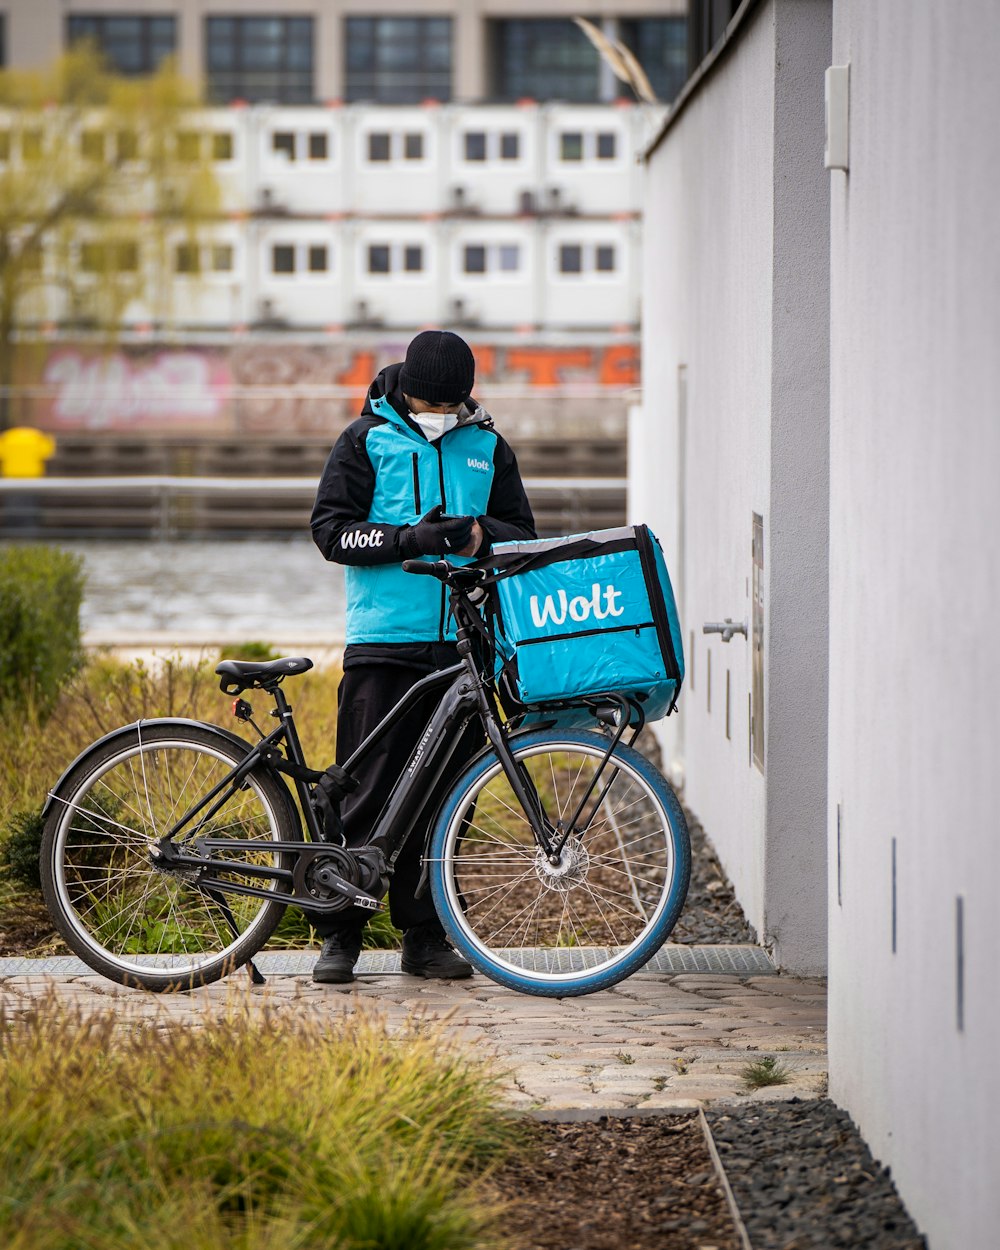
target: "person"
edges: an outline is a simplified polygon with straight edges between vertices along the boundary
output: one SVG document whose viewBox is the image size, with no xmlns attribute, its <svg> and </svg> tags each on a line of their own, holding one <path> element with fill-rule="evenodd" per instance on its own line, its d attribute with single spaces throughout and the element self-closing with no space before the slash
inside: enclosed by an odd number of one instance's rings
<svg viewBox="0 0 1000 1250">
<path fill-rule="evenodd" d="M 473 352 L 460 336 L 445 330 L 426 330 L 412 339 L 403 362 L 383 368 L 371 385 L 360 417 L 336 441 L 321 477 L 311 520 L 313 539 L 326 559 L 346 566 L 346 643 L 338 703 L 336 762 L 342 765 L 410 688 L 428 674 L 458 662 L 454 625 L 447 612 L 447 593 L 437 580 L 405 573 L 401 561 L 418 558 L 464 561 L 487 554 L 493 542 L 536 537 L 534 522 L 513 451 L 495 429 L 490 415 L 472 398 L 475 368 Z M 448 944 L 428 889 L 418 895 L 423 845 L 437 805 L 431 795 L 398 860 L 389 887 L 390 917 L 403 934 L 402 969 L 415 976 L 450 978 L 469 976 L 472 967 Z M 363 844 L 417 744 L 433 705 L 433 696 L 389 730 L 362 763 L 358 789 L 343 800 L 342 817 L 347 845 Z M 323 983 L 350 983 L 361 949 L 366 912 L 352 908 L 313 921 L 324 942 L 312 978 Z M 482 731 L 468 728 L 437 795 L 485 742 Z"/>
</svg>

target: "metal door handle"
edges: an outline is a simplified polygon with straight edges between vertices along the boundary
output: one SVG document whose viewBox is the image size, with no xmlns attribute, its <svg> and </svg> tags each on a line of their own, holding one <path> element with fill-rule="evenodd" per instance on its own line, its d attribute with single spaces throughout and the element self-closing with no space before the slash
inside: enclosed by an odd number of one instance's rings
<svg viewBox="0 0 1000 1250">
<path fill-rule="evenodd" d="M 721 640 L 726 643 L 730 642 L 734 634 L 742 634 L 745 638 L 748 634 L 747 622 L 735 622 L 728 617 L 722 622 L 708 622 L 703 625 L 703 634 L 717 633 L 721 635 Z"/>
</svg>

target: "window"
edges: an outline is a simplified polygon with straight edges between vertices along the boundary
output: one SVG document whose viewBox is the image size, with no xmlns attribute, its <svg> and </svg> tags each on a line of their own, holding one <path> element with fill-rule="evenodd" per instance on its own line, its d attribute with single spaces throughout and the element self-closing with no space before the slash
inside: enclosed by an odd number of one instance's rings
<svg viewBox="0 0 1000 1250">
<path fill-rule="evenodd" d="M 177 40 L 177 23 L 173 16 L 159 15 L 94 14 L 75 14 L 67 17 L 66 33 L 69 44 L 89 39 L 96 46 L 117 73 L 128 76 L 144 75 L 155 72 L 163 60 L 175 52 Z"/>
<path fill-rule="evenodd" d="M 313 273 L 326 272 L 328 268 L 328 250 L 326 245 L 311 245 L 308 250 L 308 270 Z"/>
<path fill-rule="evenodd" d="M 82 132 L 80 144 L 81 154 L 85 160 L 95 161 L 99 162 L 104 160 L 105 150 L 105 133 L 100 130 L 89 129 Z"/>
<path fill-rule="evenodd" d="M 486 134 L 482 132 L 467 132 L 464 137 L 464 160 L 469 161 L 486 161 Z"/>
<path fill-rule="evenodd" d="M 497 271 L 508 273 L 520 271 L 520 247 L 516 244 L 502 244 L 478 245 L 472 244 L 463 246 L 463 273 L 471 275 L 479 275 Z"/>
<path fill-rule="evenodd" d="M 668 103 L 675 99 L 687 77 L 687 20 L 681 16 L 676 17 L 619 20 L 619 38 L 634 54 L 647 75 L 659 100 Z M 719 33 L 733 13 L 724 11 L 719 17 L 721 24 Z M 631 90 L 622 83 L 618 93 L 631 96 Z M 706 55 L 712 45 L 710 40 L 702 53 Z"/>
<path fill-rule="evenodd" d="M 175 256 L 175 269 L 177 273 L 182 274 L 196 275 L 201 272 L 200 253 L 197 245 L 186 243 L 177 245 Z"/>
<path fill-rule="evenodd" d="M 138 246 L 133 242 L 106 243 L 98 242 L 84 242 L 80 249 L 80 268 L 87 273 L 134 272 L 138 270 L 139 264 Z"/>
<path fill-rule="evenodd" d="M 255 16 L 251 17 L 209 17 L 205 19 L 207 88 L 210 101 L 225 103 L 238 98 L 252 103 L 267 101 L 288 104 L 310 103 L 313 98 L 313 19 L 309 17 Z"/>
<path fill-rule="evenodd" d="M 272 135 L 272 150 L 276 153 L 281 153 L 286 156 L 289 161 L 295 161 L 295 135 L 290 132 L 274 132 Z"/>
<path fill-rule="evenodd" d="M 581 161 L 583 157 L 583 134 L 576 132 L 560 134 L 560 161 Z"/>
<path fill-rule="evenodd" d="M 425 137 L 423 132 L 411 132 L 390 134 L 386 132 L 372 132 L 367 135 L 368 162 L 388 162 L 393 160 L 422 161 L 425 157 Z"/>
<path fill-rule="evenodd" d="M 273 245 L 272 250 L 272 272 L 276 274 L 290 274 L 295 272 L 295 248 L 290 245 Z"/>
<path fill-rule="evenodd" d="M 486 272 L 486 248 L 481 245 L 467 245 L 464 249 L 464 272 L 478 274 Z"/>
<path fill-rule="evenodd" d="M 383 133 L 371 133 L 368 137 L 368 161 L 373 162 L 390 161 L 390 135 Z"/>
<path fill-rule="evenodd" d="M 216 244 L 211 247 L 211 267 L 214 272 L 232 272 L 234 265 L 234 247 L 229 244 Z"/>
<path fill-rule="evenodd" d="M 201 151 L 201 137 L 198 132 L 188 131 L 182 131 L 177 133 L 176 144 L 176 152 L 178 160 L 189 163 L 195 163 L 200 159 Z"/>
<path fill-rule="evenodd" d="M 347 17 L 345 24 L 345 69 L 346 97 L 348 101 L 370 100 L 386 103 L 418 103 L 426 99 L 445 101 L 451 100 L 452 22 L 449 17 L 387 17 Z"/>
<path fill-rule="evenodd" d="M 559 249 L 559 272 L 577 274 L 582 272 L 582 248 L 578 245 L 561 245 Z"/>
<path fill-rule="evenodd" d="M 515 132 L 494 132 L 471 131 L 463 133 L 462 158 L 467 162 L 484 162 L 494 160 L 518 160 L 520 155 L 520 135 Z"/>
<path fill-rule="evenodd" d="M 399 273 L 419 274 L 424 272 L 424 246 L 420 244 L 404 244 L 398 243 L 393 245 L 385 244 L 376 244 L 367 246 L 367 272 L 373 275 L 387 275 L 394 272 Z"/>
<path fill-rule="evenodd" d="M 328 156 L 328 135 L 324 132 L 314 132 L 309 134 L 308 139 L 308 154 L 310 160 L 326 160 Z"/>
<path fill-rule="evenodd" d="M 375 274 L 386 274 L 390 272 L 390 247 L 383 245 L 373 245 L 368 247 L 368 272 Z"/>
<path fill-rule="evenodd" d="M 119 272 L 136 272 L 139 267 L 139 253 L 137 244 L 130 242 L 114 244 L 111 249 L 112 261 Z"/>
<path fill-rule="evenodd" d="M 214 132 L 211 139 L 212 160 L 217 161 L 225 161 L 233 159 L 234 151 L 233 135 L 228 132 Z"/>
<path fill-rule="evenodd" d="M 117 161 L 121 163 L 137 160 L 139 155 L 139 143 L 137 131 L 129 129 L 118 131 L 115 137 L 116 153 Z"/>
<path fill-rule="evenodd" d="M 22 133 L 21 144 L 22 157 L 26 162 L 42 160 L 44 147 L 43 134 L 42 130 L 27 130 Z"/>
<path fill-rule="evenodd" d="M 558 249 L 557 258 L 558 273 L 566 275 L 599 274 L 615 273 L 617 266 L 617 250 L 615 244 L 561 244 Z"/>
<path fill-rule="evenodd" d="M 618 153 L 617 132 L 562 132 L 559 136 L 558 159 L 563 162 L 573 162 L 615 160 Z"/>
<path fill-rule="evenodd" d="M 599 55 L 581 30 L 570 19 L 501 19 L 492 23 L 488 44 L 492 52 L 492 95 L 499 100 L 516 100 L 522 98 L 541 100 L 559 99 L 577 102 L 597 101 L 599 97 Z"/>
<path fill-rule="evenodd" d="M 22 270 L 31 275 L 40 275 L 43 267 L 43 248 L 37 241 L 33 246 L 25 243 L 21 250 L 20 257 Z"/>
</svg>

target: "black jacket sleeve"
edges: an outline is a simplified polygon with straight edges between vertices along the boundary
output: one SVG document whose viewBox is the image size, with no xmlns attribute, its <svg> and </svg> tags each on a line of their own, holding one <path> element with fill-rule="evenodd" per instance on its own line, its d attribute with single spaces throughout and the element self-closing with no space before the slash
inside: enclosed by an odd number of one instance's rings
<svg viewBox="0 0 1000 1250">
<path fill-rule="evenodd" d="M 369 426 L 363 423 L 359 429 L 352 425 L 339 438 L 328 459 L 320 481 L 311 519 L 311 528 L 314 541 L 327 560 L 344 564 L 363 565 L 398 563 L 411 555 L 403 536 L 411 532 L 411 527 L 369 522 L 368 518 L 374 493 L 375 473 L 364 447 L 364 438 Z"/>
<path fill-rule="evenodd" d="M 484 542 L 476 555 L 485 555 L 494 542 L 512 541 L 537 538 L 534 519 L 524 488 L 514 453 L 505 440 L 498 435 L 494 456 L 494 477 L 486 514 L 477 518 L 484 533 Z"/>
</svg>

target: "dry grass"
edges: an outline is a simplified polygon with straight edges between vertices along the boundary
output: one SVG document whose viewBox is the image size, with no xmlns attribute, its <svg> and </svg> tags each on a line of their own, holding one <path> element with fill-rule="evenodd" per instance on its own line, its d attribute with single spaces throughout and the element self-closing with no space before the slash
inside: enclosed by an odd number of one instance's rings
<svg viewBox="0 0 1000 1250">
<path fill-rule="evenodd" d="M 64 690 L 51 717 L 46 721 L 32 708 L 21 718 L 0 723 L 0 843 L 12 835 L 20 817 L 39 812 L 50 788 L 76 756 L 100 736 L 138 719 L 165 716 L 204 720 L 230 728 L 253 742 L 254 730 L 231 717 L 232 698 L 222 693 L 214 669 L 217 659 L 213 654 L 195 663 L 167 657 L 154 671 L 139 662 L 128 664 L 101 655 L 93 656 Z M 316 767 L 324 767 L 335 758 L 336 694 L 341 674 L 338 667 L 311 671 L 286 682 L 285 691 L 292 703 L 307 759 Z M 4 869 L 0 871 L 0 930 L 18 926 L 25 912 L 40 907 L 40 892 Z M 289 908 L 275 941 L 279 945 L 302 947 L 315 944 L 315 936 L 302 912 Z M 254 707 L 254 719 L 266 733 L 275 726 L 269 715 L 271 700 L 260 692 L 247 696 Z M 397 936 L 385 923 L 371 934 L 370 944 L 393 945 Z M 45 954 L 62 946 L 44 938 L 32 953 Z"/>
<path fill-rule="evenodd" d="M 252 1010 L 240 1005 L 202 1025 L 123 1023 L 111 1012 L 85 1018 L 43 999 L 28 1016 L 0 1020 L 0 1240 L 7 1250 L 123 1250 L 140 1245 L 150 1250 L 263 1250 L 264 1246 L 306 1250 L 439 1250 L 497 1246 L 497 1209 L 485 1198 L 480 1178 L 516 1148 L 522 1130 L 501 1107 L 494 1073 L 417 1020 L 401 1034 L 390 1035 L 380 1020 L 362 1012 L 336 1024 L 292 1010 Z"/>
<path fill-rule="evenodd" d="M 4 827 L 15 809 L 37 810 L 65 767 L 91 742 L 116 728 L 142 718 L 165 716 L 205 720 L 226 726 L 255 741 L 253 730 L 232 718 L 231 699 L 220 691 L 213 657 L 195 663 L 168 658 L 154 672 L 139 662 L 128 664 L 104 657 L 93 657 L 65 689 L 50 720 L 43 723 L 37 713 L 29 711 L 23 721 L 9 721 L 0 726 L 0 830 Z M 317 767 L 324 767 L 335 758 L 336 692 L 340 677 L 340 669 L 321 669 L 287 680 L 285 689 L 294 708 L 307 759 Z M 270 700 L 260 693 L 248 697 L 254 706 L 256 720 L 267 733 L 275 724 L 269 719 Z"/>
</svg>

